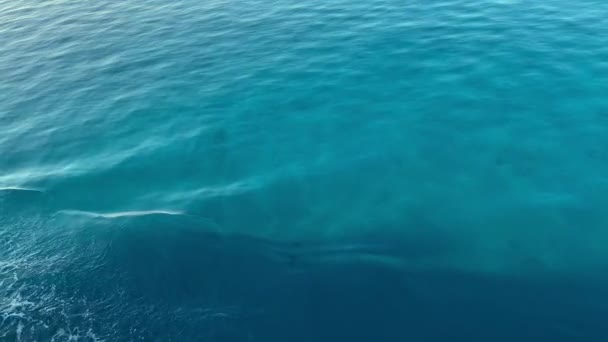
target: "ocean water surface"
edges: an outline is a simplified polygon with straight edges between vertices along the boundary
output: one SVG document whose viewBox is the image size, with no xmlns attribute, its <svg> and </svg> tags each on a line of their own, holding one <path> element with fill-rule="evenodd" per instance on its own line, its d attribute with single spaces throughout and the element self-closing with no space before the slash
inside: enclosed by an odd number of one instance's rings
<svg viewBox="0 0 608 342">
<path fill-rule="evenodd" d="M 0 0 L 0 341 L 294 341 L 608 341 L 608 6 L 608 1 L 522 0 L 305 0 L 133 1 Z"/>
</svg>

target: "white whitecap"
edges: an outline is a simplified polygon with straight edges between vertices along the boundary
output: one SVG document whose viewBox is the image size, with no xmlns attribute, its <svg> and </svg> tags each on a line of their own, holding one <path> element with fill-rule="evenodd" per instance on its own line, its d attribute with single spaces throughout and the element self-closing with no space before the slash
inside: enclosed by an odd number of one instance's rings
<svg viewBox="0 0 608 342">
<path fill-rule="evenodd" d="M 7 187 L 0 187 L 0 192 L 3 191 L 11 192 L 12 191 L 17 192 L 21 191 L 22 192 L 34 192 L 41 193 L 45 192 L 39 189 L 23 187 L 13 187 L 9 186 Z"/>
<path fill-rule="evenodd" d="M 130 211 L 101 213 L 87 211 L 71 210 L 63 210 L 58 213 L 73 215 L 79 215 L 92 217 L 103 218 L 107 218 L 136 217 L 154 215 L 184 215 L 184 213 L 179 211 L 163 210 Z"/>
</svg>

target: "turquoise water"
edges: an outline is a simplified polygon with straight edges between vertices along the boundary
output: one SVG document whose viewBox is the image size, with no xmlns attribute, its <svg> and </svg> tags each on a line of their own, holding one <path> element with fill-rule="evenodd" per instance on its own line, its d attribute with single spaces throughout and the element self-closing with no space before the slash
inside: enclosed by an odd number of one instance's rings
<svg viewBox="0 0 608 342">
<path fill-rule="evenodd" d="M 608 211 L 608 1 L 443 0 L 434 1 L 350 0 L 292 2 L 283 0 L 69 2 L 0 0 L 0 341 L 526 341 L 600 341 L 607 338 L 604 326 L 608 308 Z"/>
</svg>

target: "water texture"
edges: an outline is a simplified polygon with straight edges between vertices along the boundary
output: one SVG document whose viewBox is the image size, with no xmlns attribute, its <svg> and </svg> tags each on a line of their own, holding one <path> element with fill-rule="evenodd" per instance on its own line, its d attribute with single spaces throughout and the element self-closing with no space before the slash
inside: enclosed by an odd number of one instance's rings
<svg viewBox="0 0 608 342">
<path fill-rule="evenodd" d="M 173 1 L 0 1 L 0 341 L 608 341 L 608 115 L 608 1 L 446 0 Z"/>
</svg>

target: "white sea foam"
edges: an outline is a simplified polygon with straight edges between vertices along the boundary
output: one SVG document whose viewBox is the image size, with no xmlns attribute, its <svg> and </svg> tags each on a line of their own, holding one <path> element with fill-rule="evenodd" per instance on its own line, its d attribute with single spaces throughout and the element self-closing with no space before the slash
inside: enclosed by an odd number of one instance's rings
<svg viewBox="0 0 608 342">
<path fill-rule="evenodd" d="M 184 215 L 184 213 L 179 211 L 163 210 L 154 210 L 132 211 L 114 212 L 104 213 L 100 213 L 87 211 L 73 210 L 60 210 L 59 213 L 71 215 L 79 215 L 92 217 L 105 218 L 112 219 L 110 218 L 132 217 L 136 217 L 154 215 Z"/>
<path fill-rule="evenodd" d="M 12 191 L 16 192 L 20 191 L 25 192 L 31 192 L 44 193 L 44 191 L 40 189 L 24 187 L 14 186 L 8 186 L 6 187 L 0 187 L 0 192 L 5 191 L 9 192 Z"/>
</svg>

